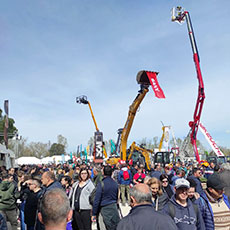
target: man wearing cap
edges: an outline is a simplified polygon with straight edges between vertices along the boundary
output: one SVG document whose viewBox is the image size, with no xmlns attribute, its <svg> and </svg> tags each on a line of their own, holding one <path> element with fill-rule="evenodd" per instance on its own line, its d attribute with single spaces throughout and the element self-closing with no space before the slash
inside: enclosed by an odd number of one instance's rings
<svg viewBox="0 0 230 230">
<path fill-rule="evenodd" d="M 178 229 L 185 230 L 183 229 L 190 230 L 205 230 L 205 226 L 199 208 L 188 199 L 188 191 L 190 187 L 190 183 L 185 179 L 184 178 L 180 178 L 175 181 L 175 193 L 169 201 L 165 206 L 163 210 L 163 212 L 169 215 L 174 221 L 177 226 Z"/>
<path fill-rule="evenodd" d="M 205 224 L 206 230 L 225 230 L 230 229 L 230 206 L 229 201 L 227 197 L 223 192 L 225 186 L 221 181 L 220 175 L 217 173 L 212 174 L 214 175 L 209 176 L 207 183 L 207 188 L 204 193 L 204 194 L 201 195 L 205 201 L 206 206 L 204 215 L 203 216 Z"/>
</svg>

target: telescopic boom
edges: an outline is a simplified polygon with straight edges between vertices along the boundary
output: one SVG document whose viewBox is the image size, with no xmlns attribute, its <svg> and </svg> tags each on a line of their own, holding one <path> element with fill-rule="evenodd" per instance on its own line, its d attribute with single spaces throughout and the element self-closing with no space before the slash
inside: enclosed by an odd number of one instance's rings
<svg viewBox="0 0 230 230">
<path fill-rule="evenodd" d="M 198 96 L 197 100 L 193 117 L 193 121 L 189 121 L 189 125 L 191 128 L 191 133 L 190 135 L 191 143 L 193 147 L 195 153 L 196 159 L 200 164 L 200 159 L 198 151 L 196 142 L 198 129 L 202 110 L 205 97 L 204 89 L 204 85 L 202 76 L 199 62 L 200 62 L 198 51 L 195 39 L 191 21 L 190 16 L 188 11 L 186 11 L 181 7 L 176 7 L 172 9 L 172 21 L 178 21 L 176 22 L 181 23 L 185 20 L 186 20 L 190 41 L 193 53 L 193 57 L 195 64 L 197 75 L 199 85 L 198 90 Z"/>
</svg>

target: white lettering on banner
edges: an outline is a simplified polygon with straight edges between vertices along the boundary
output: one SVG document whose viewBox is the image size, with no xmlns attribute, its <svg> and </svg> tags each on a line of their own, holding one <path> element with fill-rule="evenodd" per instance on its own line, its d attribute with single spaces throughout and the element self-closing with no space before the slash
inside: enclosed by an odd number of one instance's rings
<svg viewBox="0 0 230 230">
<path fill-rule="evenodd" d="M 151 79 L 153 86 L 154 90 L 160 92 L 160 90 L 154 78 L 151 78 Z"/>
<path fill-rule="evenodd" d="M 199 123 L 199 127 L 201 131 L 204 135 L 209 143 L 213 150 L 216 154 L 218 156 L 224 156 L 224 155 L 221 150 L 220 150 L 215 142 L 211 136 L 208 132 L 207 130 L 201 122 Z"/>
<path fill-rule="evenodd" d="M 97 141 L 96 144 L 96 158 L 103 158 L 103 143 L 101 141 Z"/>
</svg>

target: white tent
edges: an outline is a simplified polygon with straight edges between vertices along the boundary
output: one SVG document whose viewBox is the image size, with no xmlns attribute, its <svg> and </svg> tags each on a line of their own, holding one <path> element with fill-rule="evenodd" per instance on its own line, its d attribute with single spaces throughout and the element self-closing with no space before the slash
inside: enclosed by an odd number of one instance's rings
<svg viewBox="0 0 230 230">
<path fill-rule="evenodd" d="M 53 162 L 53 158 L 51 157 L 44 157 L 46 158 L 42 158 L 41 161 L 42 164 L 52 164 Z"/>
<path fill-rule="evenodd" d="M 16 158 L 16 163 L 19 165 L 28 164 L 32 165 L 33 164 L 41 164 L 41 160 L 35 157 L 21 157 L 17 159 Z"/>
</svg>

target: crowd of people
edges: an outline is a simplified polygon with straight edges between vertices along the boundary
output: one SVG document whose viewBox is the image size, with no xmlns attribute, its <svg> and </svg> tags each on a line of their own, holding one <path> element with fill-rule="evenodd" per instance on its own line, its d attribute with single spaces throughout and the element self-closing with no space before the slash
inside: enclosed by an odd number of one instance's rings
<svg viewBox="0 0 230 230">
<path fill-rule="evenodd" d="M 17 230 L 20 224 L 20 230 L 41 230 L 45 229 L 52 230 L 64 229 L 91 230 L 94 222 L 98 230 L 136 230 L 164 229 L 209 230 L 224 230 L 230 229 L 230 164 L 215 165 L 212 161 L 209 166 L 179 162 L 162 166 L 159 162 L 148 170 L 141 164 L 130 165 L 123 161 L 113 166 L 88 163 L 77 164 L 41 165 L 35 166 L 25 165 L 7 170 L 1 166 L 0 179 L 0 230 L 10 229 Z M 123 218 L 122 206 L 131 206 L 130 213 Z"/>
</svg>

